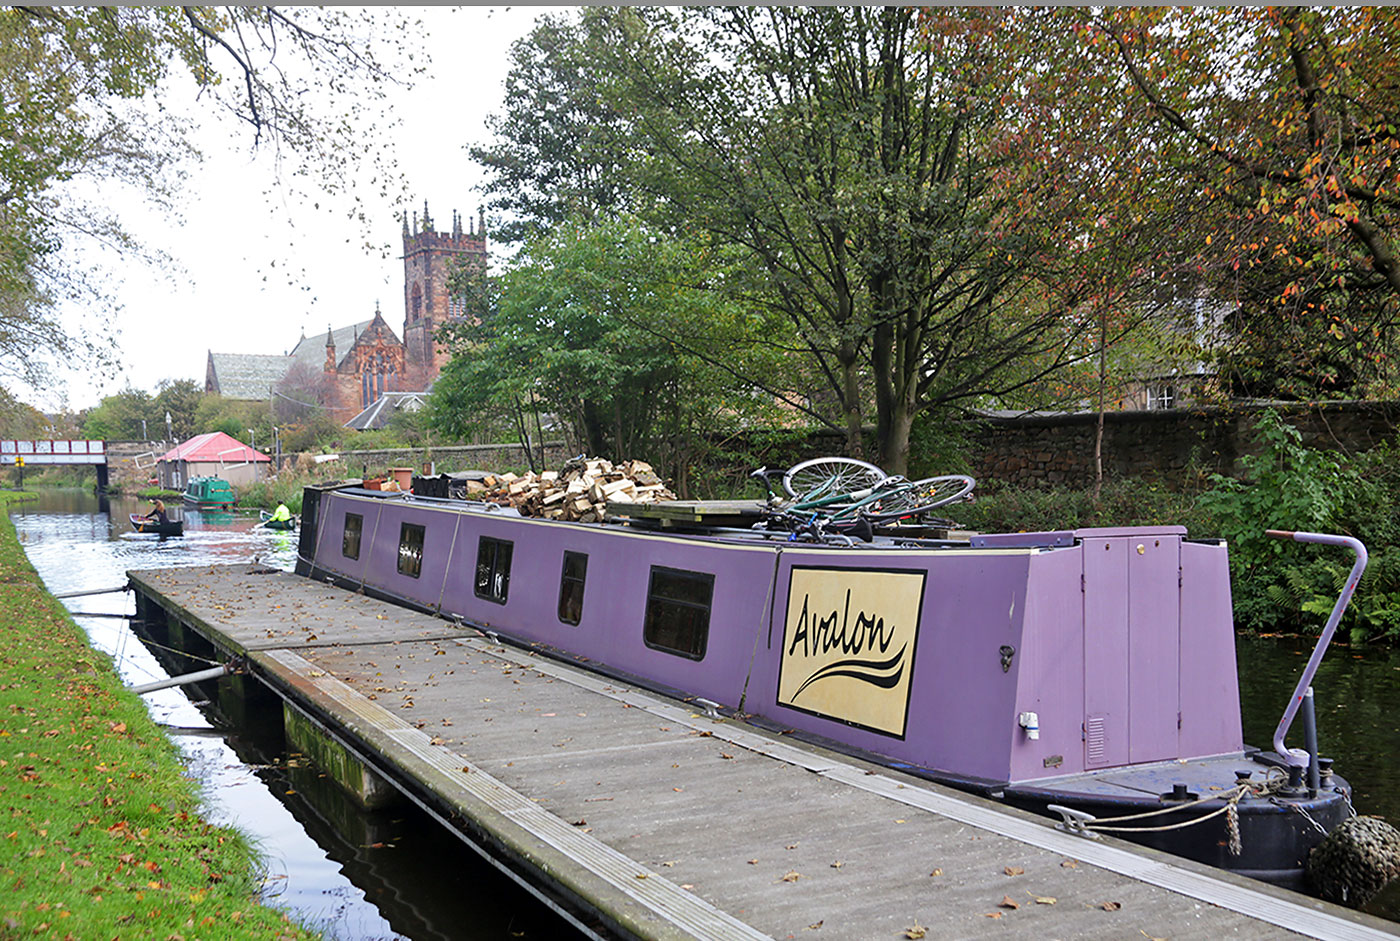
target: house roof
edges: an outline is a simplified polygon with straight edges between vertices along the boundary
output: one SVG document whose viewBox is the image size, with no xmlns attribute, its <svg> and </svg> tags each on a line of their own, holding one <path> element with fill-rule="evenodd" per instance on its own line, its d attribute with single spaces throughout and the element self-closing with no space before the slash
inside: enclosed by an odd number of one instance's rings
<svg viewBox="0 0 1400 941">
<path fill-rule="evenodd" d="M 224 432 L 211 432 L 187 439 L 165 453 L 158 460 L 167 462 L 180 461 L 205 463 L 220 462 L 231 464 L 239 464 L 247 462 L 271 462 L 270 457 L 238 441 Z"/>
<path fill-rule="evenodd" d="M 279 355 L 208 353 L 213 391 L 231 399 L 260 400 L 270 398 L 272 386 L 284 376 L 292 361 L 291 357 Z"/>
<path fill-rule="evenodd" d="M 386 392 L 372 404 L 345 423 L 343 427 L 359 430 L 365 430 L 383 428 L 398 411 L 417 411 L 426 404 L 428 392 Z"/>
</svg>

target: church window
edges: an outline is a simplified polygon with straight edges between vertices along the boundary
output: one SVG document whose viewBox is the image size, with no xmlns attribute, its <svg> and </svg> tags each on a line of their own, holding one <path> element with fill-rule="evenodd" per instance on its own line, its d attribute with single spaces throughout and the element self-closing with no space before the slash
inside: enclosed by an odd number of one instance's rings
<svg viewBox="0 0 1400 941">
<path fill-rule="evenodd" d="M 416 320 L 420 318 L 422 311 L 422 290 L 420 284 L 415 283 L 412 288 L 410 310 L 412 320 Z"/>
</svg>

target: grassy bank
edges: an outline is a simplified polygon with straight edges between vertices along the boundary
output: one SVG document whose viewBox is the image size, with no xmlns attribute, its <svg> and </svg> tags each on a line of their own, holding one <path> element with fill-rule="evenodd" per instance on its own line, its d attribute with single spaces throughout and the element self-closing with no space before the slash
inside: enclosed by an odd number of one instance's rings
<svg viewBox="0 0 1400 941">
<path fill-rule="evenodd" d="M 107 656 L 95 651 L 59 602 L 47 593 L 20 547 L 8 516 L 0 520 L 0 845 L 0 938 L 109 939 L 288 939 L 317 937 L 257 902 L 258 855 L 237 831 L 212 826 L 200 818 L 198 786 L 186 777 L 178 751 L 149 716 L 141 699 L 125 690 Z"/>
</svg>

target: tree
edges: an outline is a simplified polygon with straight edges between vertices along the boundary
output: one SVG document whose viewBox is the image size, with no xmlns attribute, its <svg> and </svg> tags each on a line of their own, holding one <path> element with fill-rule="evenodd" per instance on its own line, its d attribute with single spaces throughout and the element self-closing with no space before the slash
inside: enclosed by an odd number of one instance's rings
<svg viewBox="0 0 1400 941">
<path fill-rule="evenodd" d="M 585 9 L 575 18 L 559 15 L 542 15 L 530 35 L 511 46 L 511 69 L 505 82 L 504 113 L 488 117 L 487 125 L 497 139 L 491 144 L 471 147 L 470 157 L 491 174 L 484 191 L 491 197 L 491 206 L 507 214 L 493 229 L 493 236 L 508 243 L 539 234 L 571 217 L 590 220 L 597 213 L 610 214 L 628 208 L 629 179 L 623 168 L 631 161 L 626 121 L 602 95 L 603 78 L 596 68 L 605 26 L 613 14 L 606 9 Z"/>
<path fill-rule="evenodd" d="M 90 439 L 133 441 L 149 440 L 154 433 L 159 438 L 163 433 L 164 424 L 154 419 L 154 410 L 152 397 L 144 391 L 128 386 L 119 393 L 103 398 L 99 405 L 89 410 L 84 419 L 82 427 L 83 437 Z"/>
<path fill-rule="evenodd" d="M 1194 181 L 1207 201 L 1209 226 L 1201 230 L 1203 267 L 1212 277 L 1219 296 L 1235 302 L 1234 341 L 1225 361 L 1248 392 L 1304 395 L 1346 391 L 1363 382 L 1394 383 L 1394 330 L 1400 310 L 1400 158 L 1400 89 L 1392 80 L 1400 47 L 1400 15 L 1392 8 L 1116 8 L 1082 15 L 1086 28 L 1085 54 L 1123 77 L 1121 95 L 1141 105 L 1143 134 L 1176 151 L 1171 170 Z"/>
<path fill-rule="evenodd" d="M 53 319 L 53 304 L 62 297 L 80 297 L 95 317 L 108 306 L 102 289 L 59 253 L 68 239 L 87 235 L 130 253 L 138 249 L 101 204 L 83 203 L 65 183 L 79 179 L 125 183 L 138 187 L 158 203 L 170 207 L 181 159 L 193 156 L 183 123 L 159 107 L 181 66 L 196 85 L 200 100 L 230 113 L 251 130 L 253 146 L 268 146 L 288 177 L 315 173 L 318 191 L 347 191 L 348 169 L 364 151 L 362 119 L 385 83 L 409 71 L 384 66 L 357 37 L 360 15 L 344 11 L 262 7 L 24 7 L 0 8 L 0 373 L 40 386 L 54 362 L 80 362 L 100 368 L 110 363 L 111 333 L 99 323 L 85 336 L 72 336 Z M 317 92 L 335 95 L 334 108 Z"/>
<path fill-rule="evenodd" d="M 703 283 L 732 270 L 707 239 L 673 239 L 630 218 L 594 223 L 572 221 L 527 244 L 518 263 L 492 285 L 476 321 L 462 320 L 449 329 L 454 354 L 433 390 L 432 419 L 437 429 L 458 438 L 470 433 L 482 415 L 504 415 L 514 421 L 522 442 L 540 435 L 540 414 L 552 416 L 566 428 L 573 448 L 618 460 L 644 455 L 667 468 L 683 489 L 686 468 L 709 435 L 767 410 L 766 418 L 774 418 L 771 396 L 758 397 L 746 374 L 782 375 L 781 324 L 741 307 Z"/>
<path fill-rule="evenodd" d="M 195 380 L 168 380 L 160 381 L 152 405 L 153 419 L 158 423 L 149 430 L 164 438 L 167 432 L 166 416 L 169 415 L 169 431 L 175 441 L 182 441 L 198 433 L 195 420 L 199 404 L 205 393 Z"/>
<path fill-rule="evenodd" d="M 1028 167 L 1033 156 L 1012 147 L 1014 114 L 997 31 L 1008 14 L 991 9 L 924 15 L 911 8 L 734 8 L 675 11 L 625 10 L 618 14 L 599 72 L 615 77 L 608 89 L 614 109 L 631 117 L 652 213 L 676 227 L 694 226 L 749 255 L 748 278 L 733 282 L 744 298 L 785 316 L 842 411 L 832 423 L 845 429 L 849 450 L 860 451 L 862 422 L 873 405 L 880 463 L 897 473 L 907 467 L 909 430 L 919 411 L 973 405 L 1010 393 L 1033 378 L 1017 368 L 1034 361 L 1049 371 L 1072 359 L 1061 306 L 1036 280 L 1033 261 L 1061 238 L 1044 224 L 1023 224 L 1014 211 L 1013 192 L 998 182 L 1006 166 Z"/>
</svg>

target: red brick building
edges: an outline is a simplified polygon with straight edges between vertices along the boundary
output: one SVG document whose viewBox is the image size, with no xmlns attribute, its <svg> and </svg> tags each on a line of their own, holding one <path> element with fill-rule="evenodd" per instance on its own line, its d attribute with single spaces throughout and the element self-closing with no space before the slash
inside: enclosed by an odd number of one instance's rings
<svg viewBox="0 0 1400 941">
<path fill-rule="evenodd" d="M 396 334 L 377 306 L 371 319 L 309 338 L 304 334 L 286 355 L 208 353 L 205 391 L 235 398 L 276 400 L 322 407 L 338 422 L 345 424 L 389 393 L 426 391 L 436 379 L 448 357 L 432 339 L 438 326 L 465 313 L 461 302 L 451 296 L 450 275 L 462 266 L 486 267 L 487 253 L 483 214 L 479 214 L 474 227 L 454 211 L 451 231 L 436 231 L 425 201 L 422 218 L 405 216 L 402 227 L 404 274 L 404 322 L 401 336 Z"/>
</svg>

